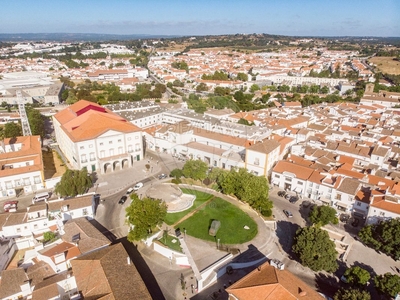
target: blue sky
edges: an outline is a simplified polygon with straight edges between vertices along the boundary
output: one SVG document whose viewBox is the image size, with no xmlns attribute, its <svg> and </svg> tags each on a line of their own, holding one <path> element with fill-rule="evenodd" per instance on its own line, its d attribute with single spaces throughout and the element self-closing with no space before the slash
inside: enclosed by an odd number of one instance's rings
<svg viewBox="0 0 400 300">
<path fill-rule="evenodd" d="M 200 35 L 250 33 L 261 33 L 308 36 L 400 36 L 400 0 L 245 0 L 196 0 L 116 0 L 112 1 L 100 0 L 21 0 L 13 1 L 0 0 L 0 33 L 52 33 L 56 32 L 73 33 L 145 34 L 170 35 Z"/>
</svg>

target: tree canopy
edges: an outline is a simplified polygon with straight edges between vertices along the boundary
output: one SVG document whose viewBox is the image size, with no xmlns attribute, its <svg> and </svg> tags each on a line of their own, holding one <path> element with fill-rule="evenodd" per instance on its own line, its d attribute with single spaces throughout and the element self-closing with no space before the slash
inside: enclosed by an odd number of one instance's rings
<svg viewBox="0 0 400 300">
<path fill-rule="evenodd" d="M 195 180 L 204 180 L 207 176 L 208 167 L 207 163 L 204 162 L 200 160 L 195 160 L 191 159 L 186 162 L 183 168 L 183 175 L 188 178 L 191 178 Z"/>
<path fill-rule="evenodd" d="M 348 283 L 351 284 L 361 286 L 365 285 L 369 281 L 371 277 L 370 273 L 366 270 L 358 266 L 355 266 L 350 268 L 345 271 L 344 275 Z"/>
<path fill-rule="evenodd" d="M 380 224 L 374 224 L 363 227 L 359 233 L 359 236 L 362 242 L 377 250 L 381 251 L 397 260 L 400 258 L 400 218 L 395 218 L 388 220 L 378 223 Z"/>
<path fill-rule="evenodd" d="M 320 271 L 324 270 L 329 272 L 333 272 L 337 270 L 338 266 L 336 259 L 338 254 L 335 248 L 334 242 L 330 240 L 328 233 L 318 227 L 304 227 L 297 230 L 292 249 L 294 253 L 298 255 L 301 263 L 314 271 Z"/>
<path fill-rule="evenodd" d="M 371 297 L 368 291 L 356 289 L 354 288 L 346 289 L 342 288 L 336 292 L 333 298 L 335 300 L 369 300 L 372 298 Z"/>
<path fill-rule="evenodd" d="M 214 74 L 210 75 L 204 74 L 202 75 L 201 79 L 206 80 L 221 80 L 225 81 L 230 79 L 229 78 L 227 74 L 222 71 L 215 71 Z"/>
<path fill-rule="evenodd" d="M 37 110 L 32 108 L 28 108 L 27 110 L 27 114 L 28 120 L 32 134 L 33 135 L 40 135 L 40 136 L 43 140 L 45 136 L 45 117 Z"/>
<path fill-rule="evenodd" d="M 309 215 L 310 221 L 318 226 L 322 226 L 326 225 L 330 223 L 337 224 L 338 220 L 336 216 L 336 210 L 332 207 L 324 205 L 320 206 L 314 205 L 310 211 Z"/>
<path fill-rule="evenodd" d="M 197 85 L 196 88 L 196 92 L 199 92 L 208 91 L 208 87 L 205 83 L 201 83 Z"/>
<path fill-rule="evenodd" d="M 146 238 L 153 229 L 157 226 L 161 225 L 163 222 L 167 212 L 167 205 L 159 199 L 155 199 L 145 198 L 141 200 L 139 198 L 136 194 L 131 194 L 132 203 L 126 208 L 126 214 L 127 222 L 131 228 L 127 236 L 128 241 L 132 242 L 140 240 Z"/>
<path fill-rule="evenodd" d="M 189 71 L 188 64 L 184 61 L 176 61 L 171 64 L 171 67 L 182 70 L 184 70 L 188 73 Z"/>
<path fill-rule="evenodd" d="M 240 72 L 237 74 L 237 79 L 241 81 L 248 81 L 248 74 L 247 74 Z"/>
<path fill-rule="evenodd" d="M 384 294 L 391 297 L 395 297 L 399 292 L 400 294 L 400 276 L 389 273 L 385 273 L 384 275 L 381 275 L 374 277 L 374 281 L 376 289 L 382 294 Z"/>
<path fill-rule="evenodd" d="M 20 123 L 9 122 L 4 125 L 4 137 L 7 138 L 14 138 L 18 136 L 22 136 L 22 128 L 20 124 Z"/>
<path fill-rule="evenodd" d="M 85 193 L 93 184 L 92 179 L 89 175 L 86 169 L 78 170 L 72 170 L 68 169 L 63 175 L 59 183 L 56 184 L 54 192 L 63 197 L 66 196 L 76 196 Z"/>
<path fill-rule="evenodd" d="M 265 216 L 272 216 L 272 211 L 273 203 L 269 200 L 268 195 L 269 188 L 267 179 L 262 176 L 256 176 L 250 173 L 244 168 L 221 172 L 217 177 L 217 183 L 220 189 L 226 194 L 230 194 L 234 195 L 239 199 L 245 202 Z"/>
</svg>

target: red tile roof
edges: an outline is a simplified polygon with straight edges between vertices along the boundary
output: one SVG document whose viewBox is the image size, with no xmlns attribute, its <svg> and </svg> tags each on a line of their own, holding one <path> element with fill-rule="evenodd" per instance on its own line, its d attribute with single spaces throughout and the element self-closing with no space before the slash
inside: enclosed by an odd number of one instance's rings
<svg viewBox="0 0 400 300">
<path fill-rule="evenodd" d="M 279 270 L 272 266 L 267 262 L 262 265 L 232 285 L 226 290 L 229 294 L 240 300 L 252 300 L 256 299 L 263 300 L 298 300 L 303 299 L 312 300 L 317 299 L 319 300 L 324 298 L 321 295 L 289 271 L 285 270 Z"/>
<path fill-rule="evenodd" d="M 127 133 L 140 131 L 140 128 L 136 126 L 119 116 L 95 103 L 84 100 L 81 100 L 76 103 L 61 111 L 54 116 L 56 120 L 60 123 L 61 127 L 71 140 L 75 142 L 93 139 L 110 130 Z"/>
</svg>

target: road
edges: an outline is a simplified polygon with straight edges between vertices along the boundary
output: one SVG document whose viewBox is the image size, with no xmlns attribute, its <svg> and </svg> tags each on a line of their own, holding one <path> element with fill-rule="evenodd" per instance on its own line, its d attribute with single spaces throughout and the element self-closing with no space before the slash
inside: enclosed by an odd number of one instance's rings
<svg viewBox="0 0 400 300">
<path fill-rule="evenodd" d="M 126 194 L 127 189 L 133 186 L 138 182 L 141 182 L 145 185 L 135 193 L 141 198 L 146 194 L 147 189 L 155 183 L 159 182 L 158 176 L 162 173 L 169 175 L 173 169 L 183 167 L 184 162 L 177 159 L 167 154 L 162 154 L 148 151 L 144 160 L 136 163 L 136 167 L 108 174 L 99 174 L 95 186 L 91 191 L 101 194 L 101 200 L 96 215 L 96 219 L 100 224 L 106 228 L 118 238 L 126 237 L 129 228 L 125 223 L 125 209 L 130 203 L 129 199 L 122 205 L 118 203 L 119 199 Z M 145 164 L 150 164 L 150 171 L 145 168 Z"/>
<path fill-rule="evenodd" d="M 300 264 L 297 261 L 289 259 L 292 257 L 291 247 L 293 242 L 293 238 L 297 229 L 306 225 L 306 219 L 311 207 L 303 207 L 300 199 L 295 205 L 282 197 L 277 196 L 277 190 L 273 190 L 270 194 L 270 198 L 274 203 L 274 207 L 273 212 L 275 216 L 277 227 L 276 233 L 279 243 L 272 253 L 272 256 L 280 258 L 289 270 L 311 286 L 315 286 L 319 290 L 331 296 L 341 287 L 345 288 L 349 286 L 339 281 L 340 277 L 348 267 L 355 266 L 359 266 L 369 271 L 371 275 L 371 277 L 388 272 L 399 275 L 395 268 L 400 268 L 400 262 L 394 260 L 386 255 L 378 253 L 374 250 L 364 245 L 353 238 L 357 233 L 360 228 L 355 228 L 350 225 L 341 222 L 337 225 L 333 226 L 334 230 L 347 236 L 346 240 L 350 243 L 350 250 L 345 262 L 339 262 L 339 269 L 333 274 L 329 274 L 324 272 L 315 273 Z M 372 284 L 367 288 L 371 293 L 373 299 L 377 296 Z M 292 212 L 293 218 L 288 218 L 283 212 L 284 209 Z"/>
</svg>

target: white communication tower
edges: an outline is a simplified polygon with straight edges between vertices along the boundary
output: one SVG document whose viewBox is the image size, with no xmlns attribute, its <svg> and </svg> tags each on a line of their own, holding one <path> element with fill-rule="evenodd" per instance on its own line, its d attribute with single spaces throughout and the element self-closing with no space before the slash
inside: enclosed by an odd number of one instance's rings
<svg viewBox="0 0 400 300">
<path fill-rule="evenodd" d="M 28 119 L 25 108 L 24 99 L 22 96 L 21 91 L 19 90 L 16 91 L 18 106 L 19 112 L 21 120 L 22 129 L 23 133 L 23 136 L 30 136 L 32 135 Z"/>
</svg>

